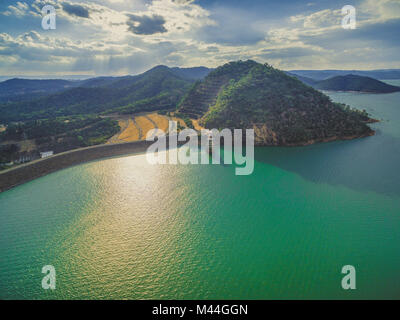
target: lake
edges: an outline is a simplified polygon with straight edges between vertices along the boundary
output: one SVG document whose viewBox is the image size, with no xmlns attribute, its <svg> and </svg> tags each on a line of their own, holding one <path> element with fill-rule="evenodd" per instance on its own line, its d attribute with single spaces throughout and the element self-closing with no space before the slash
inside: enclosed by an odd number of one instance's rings
<svg viewBox="0 0 400 320">
<path fill-rule="evenodd" d="M 256 148 L 254 173 L 250 176 L 235 176 L 234 166 L 148 165 L 145 155 L 127 156 L 88 163 L 51 174 L 0 194 L 0 299 L 395 299 L 400 299 L 400 93 L 387 94 L 327 93 L 333 100 L 366 110 L 382 122 L 371 125 L 377 132 L 376 136 L 350 141 L 338 142 L 295 148 Z M 341 288 L 341 270 L 344 265 L 354 265 L 357 271 L 357 290 L 346 291 Z M 42 290 L 43 265 L 53 265 L 56 270 L 57 288 L 53 291 Z M 387 82 L 400 85 L 399 79 Z"/>
</svg>

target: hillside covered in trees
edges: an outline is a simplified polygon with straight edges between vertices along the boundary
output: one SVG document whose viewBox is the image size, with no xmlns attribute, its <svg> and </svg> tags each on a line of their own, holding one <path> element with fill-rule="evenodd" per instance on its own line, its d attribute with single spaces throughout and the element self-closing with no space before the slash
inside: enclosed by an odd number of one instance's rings
<svg viewBox="0 0 400 320">
<path fill-rule="evenodd" d="M 0 142 L 3 154 L 37 151 L 52 150 L 59 152 L 79 147 L 105 143 L 121 129 L 116 119 L 144 112 L 172 113 L 183 120 L 187 127 L 193 127 L 192 119 L 198 119 L 198 124 L 207 128 L 255 129 L 257 145 L 303 145 L 318 142 L 367 136 L 374 133 L 366 123 L 372 121 L 365 112 L 352 110 L 347 106 L 331 102 L 329 97 L 296 79 L 293 75 L 249 60 L 228 63 L 214 70 L 203 68 L 169 68 L 165 66 L 159 66 L 137 76 L 112 77 L 101 77 L 78 81 L 52 80 L 32 80 L 14 79 L 0 83 L 0 96 L 9 97 L 9 102 L 0 104 L 0 122 L 2 130 L 0 134 Z M 319 82 L 304 77 L 300 79 L 314 85 Z M 50 87 L 47 95 L 41 96 L 46 91 L 46 87 Z M 23 149 L 17 151 L 15 144 Z"/>
<path fill-rule="evenodd" d="M 341 139 L 350 139 L 375 134 L 366 123 L 372 121 L 366 112 L 351 110 L 348 106 L 332 102 L 328 96 L 304 84 L 299 80 L 287 74 L 268 65 L 263 65 L 250 60 L 229 63 L 211 72 L 205 79 L 194 84 L 179 106 L 179 112 L 199 119 L 199 123 L 207 128 L 228 128 L 255 129 L 256 145 L 304 145 L 319 142 Z"/>
<path fill-rule="evenodd" d="M 57 153 L 77 148 L 107 143 L 113 137 L 122 130 L 130 129 L 120 125 L 125 124 L 132 115 L 139 113 L 149 113 L 153 111 L 164 112 L 175 111 L 179 102 L 194 82 L 208 74 L 211 70 L 203 67 L 195 68 L 169 68 L 165 66 L 158 66 L 142 74 L 134 76 L 112 77 L 100 77 L 77 81 L 65 80 L 42 80 L 10 79 L 0 83 L 0 170 L 7 168 L 14 162 L 18 164 L 33 160 L 39 157 L 39 152 L 50 151 Z M 143 135 L 148 126 L 156 125 L 153 119 L 146 120 L 141 124 L 135 122 L 131 127 L 135 127 Z"/>
<path fill-rule="evenodd" d="M 195 80 L 207 74 L 210 70 L 206 68 L 169 68 L 165 66 L 158 66 L 142 74 L 136 76 L 116 77 L 102 77 L 79 81 L 49 80 L 33 80 L 13 79 L 0 83 L 0 97 L 8 97 L 8 102 L 0 103 L 0 123 L 5 124 L 11 122 L 32 120 L 75 115 L 109 113 L 117 112 L 122 113 L 148 112 L 156 110 L 162 110 L 175 109 L 177 104 Z M 47 96 L 41 96 L 47 91 Z"/>
<path fill-rule="evenodd" d="M 112 136 L 119 132 L 120 128 L 117 121 L 109 118 L 104 118 L 96 116 L 76 116 L 74 117 L 64 117 L 39 120 L 35 120 L 10 124 L 5 131 L 0 132 L 0 165 L 0 170 L 5 168 L 1 164 L 13 161 L 21 161 L 20 158 L 28 158 L 32 160 L 38 157 L 38 153 L 50 150 L 57 153 L 74 149 L 84 147 L 106 143 Z"/>
<path fill-rule="evenodd" d="M 400 91 L 400 87 L 390 85 L 378 80 L 368 77 L 361 76 L 355 75 L 349 74 L 351 75 L 338 76 L 317 82 L 314 85 L 314 87 L 321 90 L 336 91 L 352 91 L 374 93 L 391 93 Z"/>
</svg>

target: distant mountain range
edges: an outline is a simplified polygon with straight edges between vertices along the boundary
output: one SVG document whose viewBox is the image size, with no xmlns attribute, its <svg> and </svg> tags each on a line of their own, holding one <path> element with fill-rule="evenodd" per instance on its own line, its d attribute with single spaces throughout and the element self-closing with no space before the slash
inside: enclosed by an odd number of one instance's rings
<svg viewBox="0 0 400 320">
<path fill-rule="evenodd" d="M 317 82 L 313 86 L 318 89 L 322 90 L 341 91 L 353 91 L 373 93 L 391 93 L 400 91 L 400 87 L 395 86 L 387 84 L 378 80 L 368 77 L 360 76 L 350 74 L 352 75 L 338 76 Z"/>
<path fill-rule="evenodd" d="M 79 85 L 79 81 L 72 81 L 55 79 L 43 80 L 39 80 L 21 79 L 15 78 L 0 83 L 0 102 L 11 101 L 20 101 L 33 98 L 38 97 L 65 90 Z"/>
<path fill-rule="evenodd" d="M 369 71 L 359 70 L 292 70 L 288 72 L 302 77 L 310 78 L 316 80 L 325 80 L 332 77 L 338 76 L 342 76 L 350 74 L 355 75 L 369 77 L 380 80 L 400 79 L 400 69 L 386 69 L 382 70 L 373 70 Z"/>
<path fill-rule="evenodd" d="M 109 87 L 117 87 L 125 83 L 129 85 L 148 72 L 134 76 L 112 77 L 97 77 L 84 80 L 38 79 L 25 79 L 15 78 L 0 82 L 0 103 L 5 102 L 15 102 L 36 99 L 71 89 L 81 87 L 86 88 Z M 298 70 L 288 71 L 287 73 L 296 77 L 303 82 L 318 89 L 325 90 L 335 90 L 344 91 L 348 90 L 381 93 L 385 93 L 398 91 L 396 87 L 372 81 L 369 79 L 400 79 L 400 69 L 389 69 L 387 70 L 364 71 L 330 70 Z M 206 77 L 213 69 L 204 67 L 184 68 L 173 67 L 169 69 L 171 73 L 186 81 L 193 81 L 200 80 Z M 331 78 L 340 77 L 345 76 L 347 78 L 337 78 L 331 81 L 325 82 L 320 82 Z M 353 77 L 347 77 L 350 75 L 371 78 L 362 80 L 361 78 Z M 166 66 L 159 66 L 152 69 L 162 68 Z M 351 81 L 355 84 L 350 85 Z M 360 85 L 363 81 L 364 85 Z"/>
<path fill-rule="evenodd" d="M 0 83 L 0 97 L 4 100 L 0 107 L 0 123 L 6 123 L 12 121 L 22 121 L 53 117 L 107 112 L 130 113 L 146 111 L 175 109 L 178 102 L 196 80 L 209 72 L 208 68 L 169 68 L 165 66 L 158 66 L 138 76 L 112 77 L 101 77 L 78 81 L 54 80 L 35 80 L 13 79 Z"/>
<path fill-rule="evenodd" d="M 342 76 L 337 76 L 324 80 L 319 81 L 311 78 L 297 75 L 296 74 L 288 73 L 290 75 L 295 77 L 304 83 L 313 87 L 320 90 L 331 91 L 352 91 L 370 93 L 391 93 L 400 91 L 400 87 L 391 85 L 388 84 L 370 77 L 360 76 L 351 74 Z"/>
<path fill-rule="evenodd" d="M 143 75 L 148 75 L 148 72 L 135 76 L 111 77 L 99 77 L 82 80 L 71 80 L 49 79 L 44 80 L 34 79 L 23 79 L 15 78 L 0 82 L 0 102 L 13 102 L 29 100 L 68 90 L 68 89 L 81 87 L 86 88 L 107 87 L 111 88 L 125 86 L 133 83 L 137 80 L 143 78 Z M 160 68 L 169 69 L 170 73 L 185 80 L 193 81 L 204 78 L 212 69 L 203 67 L 187 68 L 170 68 L 163 66 L 158 66 L 150 70 L 159 70 Z"/>
</svg>

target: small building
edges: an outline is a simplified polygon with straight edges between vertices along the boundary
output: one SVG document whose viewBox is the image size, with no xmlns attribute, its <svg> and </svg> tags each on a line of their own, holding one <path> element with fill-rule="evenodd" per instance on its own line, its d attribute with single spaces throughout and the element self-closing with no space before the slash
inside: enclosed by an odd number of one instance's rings
<svg viewBox="0 0 400 320">
<path fill-rule="evenodd" d="M 54 155 L 54 152 L 52 151 L 48 151 L 44 152 L 40 152 L 40 154 L 41 158 L 46 158 Z"/>
</svg>

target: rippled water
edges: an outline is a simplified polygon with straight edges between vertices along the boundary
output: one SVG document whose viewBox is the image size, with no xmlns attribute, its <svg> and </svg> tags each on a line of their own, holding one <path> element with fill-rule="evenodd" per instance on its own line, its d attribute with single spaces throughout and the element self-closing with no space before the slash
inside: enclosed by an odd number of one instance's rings
<svg viewBox="0 0 400 320">
<path fill-rule="evenodd" d="M 108 159 L 90 163 L 60 171 L 0 194 L 0 298 L 35 299 L 51 298 L 62 299 L 255 299 L 306 298 L 350 299 L 357 298 L 400 298 L 400 187 L 398 170 L 400 163 L 400 94 L 377 95 L 346 93 L 328 93 L 334 100 L 348 103 L 355 107 L 364 108 L 383 121 L 374 125 L 378 132 L 376 136 L 358 140 L 316 145 L 303 148 L 260 148 L 256 150 L 255 172 L 251 177 L 237 177 L 232 166 L 149 166 L 144 155 Z M 341 267 L 350 264 L 357 268 L 357 290 L 350 292 L 341 289 Z M 51 264 L 55 266 L 57 274 L 57 289 L 49 292 L 41 288 L 41 267 Z"/>
</svg>

